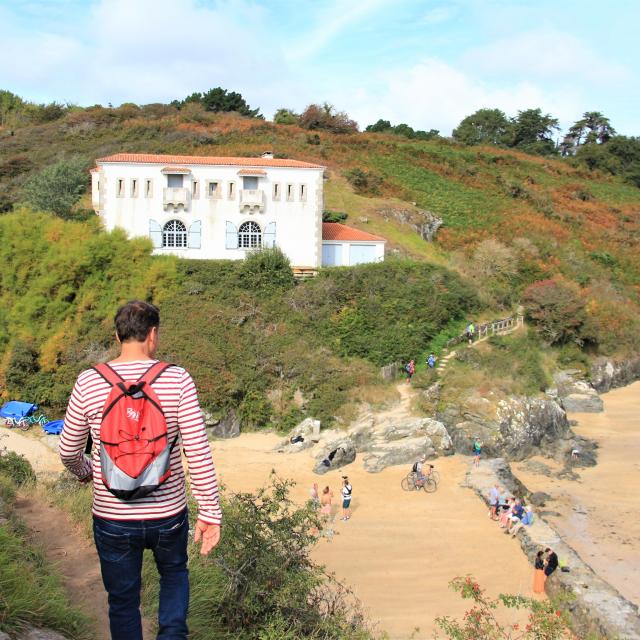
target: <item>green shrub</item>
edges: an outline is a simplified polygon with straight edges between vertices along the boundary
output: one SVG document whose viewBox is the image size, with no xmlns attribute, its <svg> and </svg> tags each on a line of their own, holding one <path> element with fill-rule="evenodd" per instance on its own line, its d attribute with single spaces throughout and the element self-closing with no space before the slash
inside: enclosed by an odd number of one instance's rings
<svg viewBox="0 0 640 640">
<path fill-rule="evenodd" d="M 379 195 L 383 181 L 382 177 L 374 173 L 357 168 L 354 168 L 343 172 L 343 175 L 352 186 L 355 192 L 362 195 Z"/>
<path fill-rule="evenodd" d="M 52 212 L 63 218 L 68 218 L 72 216 L 72 208 L 78 201 L 87 188 L 88 181 L 87 164 L 85 160 L 62 161 L 45 169 L 27 180 L 23 187 L 23 196 L 25 201 L 33 206 L 36 210 Z"/>
<path fill-rule="evenodd" d="M 250 252 L 242 262 L 239 273 L 241 285 L 257 294 L 278 289 L 288 289 L 293 287 L 295 281 L 289 258 L 277 247 Z"/>
<path fill-rule="evenodd" d="M 21 486 L 27 483 L 35 480 L 35 473 L 30 463 L 25 457 L 5 448 L 0 448 L 0 474 L 8 478 L 17 486 Z"/>
<path fill-rule="evenodd" d="M 343 223 L 348 219 L 348 214 L 344 212 L 340 212 L 328 210 L 324 210 L 322 218 L 323 222 Z"/>
</svg>

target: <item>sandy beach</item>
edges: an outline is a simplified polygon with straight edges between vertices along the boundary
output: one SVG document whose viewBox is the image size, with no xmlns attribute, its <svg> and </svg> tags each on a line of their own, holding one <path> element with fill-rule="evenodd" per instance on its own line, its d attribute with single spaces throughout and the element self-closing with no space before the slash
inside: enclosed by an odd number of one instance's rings
<svg viewBox="0 0 640 640">
<path fill-rule="evenodd" d="M 407 639 L 419 627 L 418 638 L 432 637 L 435 617 L 444 615 L 461 616 L 469 606 L 448 589 L 448 581 L 457 576 L 471 574 L 493 595 L 503 592 L 531 595 L 532 571 L 517 542 L 504 535 L 487 516 L 487 510 L 472 491 L 461 486 L 469 461 L 466 457 L 456 456 L 435 461 L 441 476 L 440 489 L 434 494 L 402 492 L 399 482 L 408 469 L 394 466 L 377 475 L 364 472 L 360 458 L 345 469 L 353 485 L 353 517 L 347 523 L 336 518 L 333 540 L 322 539 L 314 552 L 314 558 L 352 587 L 373 620 L 394 639 Z M 312 461 L 306 452 L 290 455 L 276 453 L 272 450 L 280 439 L 275 435 L 252 433 L 235 439 L 213 442 L 214 456 L 222 482 L 231 491 L 251 490 L 266 482 L 272 469 L 282 476 L 296 480 L 294 498 L 304 501 L 313 482 L 330 486 L 338 499 L 341 471 L 319 476 L 312 473 Z M 8 435 L 1 443 L 29 458 L 38 472 L 52 472 L 62 468 L 54 451 L 34 437 L 1 428 L 0 433 Z M 514 615 L 513 621 L 522 621 Z"/>
<path fill-rule="evenodd" d="M 517 475 L 531 491 L 544 491 L 553 497 L 547 503 L 545 510 L 552 513 L 546 517 L 566 540 L 597 573 L 615 587 L 625 597 L 640 606 L 640 468 L 640 381 L 629 386 L 611 391 L 603 396 L 604 412 L 595 414 L 572 414 L 568 417 L 578 421 L 575 432 L 598 443 L 598 464 L 594 467 L 576 470 L 580 477 L 579 481 L 563 480 L 530 472 L 524 464 L 513 465 Z M 536 459 L 557 471 L 559 467 L 543 457 Z"/>
<path fill-rule="evenodd" d="M 333 540 L 322 540 L 314 551 L 314 558 L 352 587 L 367 609 L 369 616 L 394 639 L 407 639 L 418 626 L 418 638 L 430 638 L 434 629 L 434 618 L 441 615 L 461 616 L 470 606 L 448 589 L 448 581 L 457 576 L 471 574 L 493 595 L 508 593 L 531 595 L 533 571 L 516 541 L 505 535 L 487 516 L 487 509 L 471 490 L 461 487 L 470 459 L 459 456 L 439 459 L 434 462 L 441 475 L 441 484 L 437 493 L 403 492 L 399 483 L 409 469 L 402 467 L 391 467 L 378 474 L 366 473 L 360 458 L 344 469 L 321 476 L 313 475 L 311 458 L 304 452 L 297 454 L 279 454 L 272 451 L 279 439 L 274 435 L 246 434 L 237 439 L 214 442 L 214 456 L 224 483 L 231 490 L 248 490 L 265 483 L 272 468 L 281 476 L 296 479 L 295 497 L 302 501 L 307 499 L 312 482 L 331 487 L 338 502 L 341 474 L 347 473 L 353 486 L 353 517 L 346 523 L 336 517 Z"/>
</svg>

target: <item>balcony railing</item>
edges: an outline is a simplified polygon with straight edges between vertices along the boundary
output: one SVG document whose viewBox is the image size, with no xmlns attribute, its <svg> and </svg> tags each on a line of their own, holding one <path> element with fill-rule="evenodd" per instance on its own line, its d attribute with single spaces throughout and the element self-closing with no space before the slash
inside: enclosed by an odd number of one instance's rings
<svg viewBox="0 0 640 640">
<path fill-rule="evenodd" d="M 248 210 L 252 213 L 256 211 L 264 211 L 265 196 L 263 190 L 259 189 L 242 189 L 240 192 L 239 205 L 241 211 Z"/>
<path fill-rule="evenodd" d="M 190 191 L 186 188 L 168 187 L 163 189 L 163 202 L 165 210 L 169 208 L 177 209 L 181 206 L 185 210 L 189 209 L 190 200 L 191 196 Z"/>
</svg>

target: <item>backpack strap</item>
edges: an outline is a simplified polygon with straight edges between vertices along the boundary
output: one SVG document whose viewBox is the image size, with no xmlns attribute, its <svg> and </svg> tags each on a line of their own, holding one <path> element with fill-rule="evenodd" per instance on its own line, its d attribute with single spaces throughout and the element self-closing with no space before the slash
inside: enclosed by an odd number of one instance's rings
<svg viewBox="0 0 640 640">
<path fill-rule="evenodd" d="M 149 386 L 153 385 L 162 374 L 168 369 L 177 365 L 169 363 L 163 362 L 158 362 L 151 365 L 143 375 L 138 379 L 137 383 L 139 384 L 143 382 Z"/>
<path fill-rule="evenodd" d="M 106 363 L 100 363 L 92 367 L 111 387 L 116 386 L 120 383 L 124 382 L 124 379 L 112 368 Z"/>
</svg>

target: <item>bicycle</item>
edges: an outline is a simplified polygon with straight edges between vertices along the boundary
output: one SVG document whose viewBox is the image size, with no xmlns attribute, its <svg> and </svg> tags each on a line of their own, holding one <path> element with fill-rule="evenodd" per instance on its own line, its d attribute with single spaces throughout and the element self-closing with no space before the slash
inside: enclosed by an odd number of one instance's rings
<svg viewBox="0 0 640 640">
<path fill-rule="evenodd" d="M 16 427 L 26 432 L 31 426 L 25 417 L 17 418 L 12 418 L 10 417 L 5 419 L 5 425 L 10 428 Z"/>
<path fill-rule="evenodd" d="M 411 491 L 423 489 L 426 493 L 431 493 L 437 491 L 437 482 L 431 474 L 427 474 L 422 481 L 418 480 L 415 472 L 411 471 L 402 479 L 401 484 L 402 489 L 406 491 Z"/>
<path fill-rule="evenodd" d="M 26 417 L 27 422 L 31 425 L 39 425 L 42 427 L 48 422 L 48 418 L 42 412 L 37 416 L 34 415 Z"/>
</svg>

